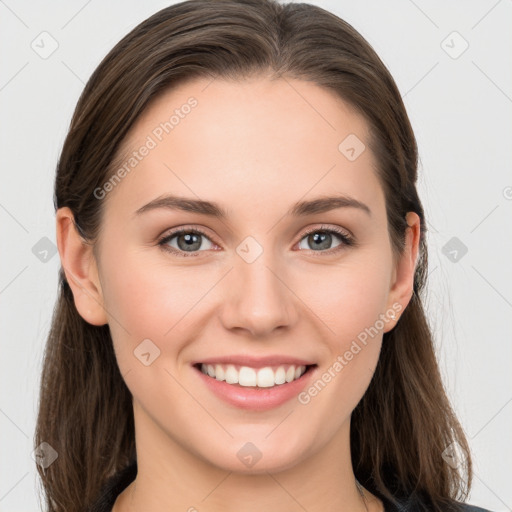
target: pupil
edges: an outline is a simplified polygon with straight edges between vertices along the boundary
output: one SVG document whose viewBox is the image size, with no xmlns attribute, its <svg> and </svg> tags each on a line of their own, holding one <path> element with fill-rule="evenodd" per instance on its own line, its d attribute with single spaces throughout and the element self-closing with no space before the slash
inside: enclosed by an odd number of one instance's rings
<svg viewBox="0 0 512 512">
<path fill-rule="evenodd" d="M 315 233 L 312 237 L 317 247 L 328 249 L 330 244 L 330 238 L 332 236 L 328 233 Z"/>
<path fill-rule="evenodd" d="M 178 238 L 178 245 L 179 245 L 181 249 L 188 250 L 192 248 L 197 249 L 201 248 L 200 247 L 201 243 L 200 240 L 198 243 L 199 237 L 199 236 L 195 234 L 185 234 Z M 183 239 L 184 239 L 186 243 L 183 244 L 179 242 Z M 194 244 L 198 245 L 196 246 L 198 247 L 193 247 Z"/>
</svg>

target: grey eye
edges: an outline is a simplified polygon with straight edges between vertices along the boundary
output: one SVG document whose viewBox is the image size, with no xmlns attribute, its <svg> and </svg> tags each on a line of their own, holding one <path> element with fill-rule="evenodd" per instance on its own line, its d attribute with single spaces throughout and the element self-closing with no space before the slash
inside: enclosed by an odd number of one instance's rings
<svg viewBox="0 0 512 512">
<path fill-rule="evenodd" d="M 206 240 L 209 244 L 213 245 L 211 241 L 203 234 L 192 230 L 184 231 L 171 234 L 162 241 L 165 244 L 178 251 L 189 252 L 195 252 L 201 249 L 206 250 L 212 248 L 207 246 L 205 247 L 203 242 Z"/>
<path fill-rule="evenodd" d="M 331 245 L 333 241 L 333 235 L 341 240 L 341 235 L 332 231 L 318 230 L 313 232 L 306 235 L 299 243 L 299 248 L 305 249 L 318 250 L 322 250 L 331 249 L 342 243 L 340 242 L 333 247 Z M 310 246 L 308 247 L 301 247 L 301 244 L 304 239 Z"/>
</svg>

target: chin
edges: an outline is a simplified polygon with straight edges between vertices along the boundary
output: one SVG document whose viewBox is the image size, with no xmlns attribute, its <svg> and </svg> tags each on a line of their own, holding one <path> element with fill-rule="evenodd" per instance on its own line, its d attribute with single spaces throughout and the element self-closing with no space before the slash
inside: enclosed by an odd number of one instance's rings
<svg viewBox="0 0 512 512">
<path fill-rule="evenodd" d="M 265 433 L 259 435 L 236 437 L 222 446 L 218 445 L 212 452 L 213 443 L 207 446 L 208 453 L 203 452 L 202 456 L 208 463 L 224 470 L 242 474 L 255 474 L 274 473 L 287 470 L 295 466 L 306 458 L 312 447 L 307 445 L 304 441 L 300 443 L 296 440 L 288 437 L 288 442 L 284 442 L 287 436 L 271 438 L 273 434 L 265 439 L 271 429 L 265 428 Z"/>
</svg>

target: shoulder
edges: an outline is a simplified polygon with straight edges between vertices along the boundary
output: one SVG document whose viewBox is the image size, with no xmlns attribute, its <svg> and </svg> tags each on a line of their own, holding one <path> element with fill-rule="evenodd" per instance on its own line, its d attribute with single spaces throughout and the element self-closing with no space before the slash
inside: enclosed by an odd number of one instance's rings
<svg viewBox="0 0 512 512">
<path fill-rule="evenodd" d="M 418 498 L 418 496 L 410 496 L 408 499 L 399 501 L 395 503 L 391 503 L 388 501 L 384 500 L 386 512 L 431 512 L 432 507 L 428 500 Z M 493 511 L 474 505 L 457 501 L 455 501 L 444 509 L 443 507 L 443 512 L 446 510 L 446 512 L 493 512 Z"/>
<path fill-rule="evenodd" d="M 461 504 L 461 512 L 493 512 L 488 509 L 486 509 L 473 505 L 462 503 Z"/>
<path fill-rule="evenodd" d="M 113 506 L 119 494 L 135 479 L 137 471 L 137 464 L 134 459 L 129 465 L 111 477 L 105 482 L 97 499 L 93 505 L 89 508 L 88 512 L 111 512 Z"/>
</svg>

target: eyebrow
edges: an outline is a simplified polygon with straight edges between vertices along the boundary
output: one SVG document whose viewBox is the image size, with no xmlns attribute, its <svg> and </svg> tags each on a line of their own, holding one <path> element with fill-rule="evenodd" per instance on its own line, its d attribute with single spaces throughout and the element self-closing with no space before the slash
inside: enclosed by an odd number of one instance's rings
<svg viewBox="0 0 512 512">
<path fill-rule="evenodd" d="M 151 201 L 137 210 L 134 215 L 138 216 L 149 211 L 162 208 L 173 210 L 178 210 L 206 215 L 223 220 L 228 218 L 228 212 L 219 205 L 213 202 L 170 195 L 165 195 L 157 198 Z M 367 205 L 356 199 L 345 195 L 340 195 L 336 196 L 325 196 L 306 201 L 299 201 L 292 206 L 285 215 L 301 217 L 314 214 L 321 213 L 340 208 L 354 208 L 363 211 L 371 217 L 372 214 L 370 209 Z"/>
</svg>

